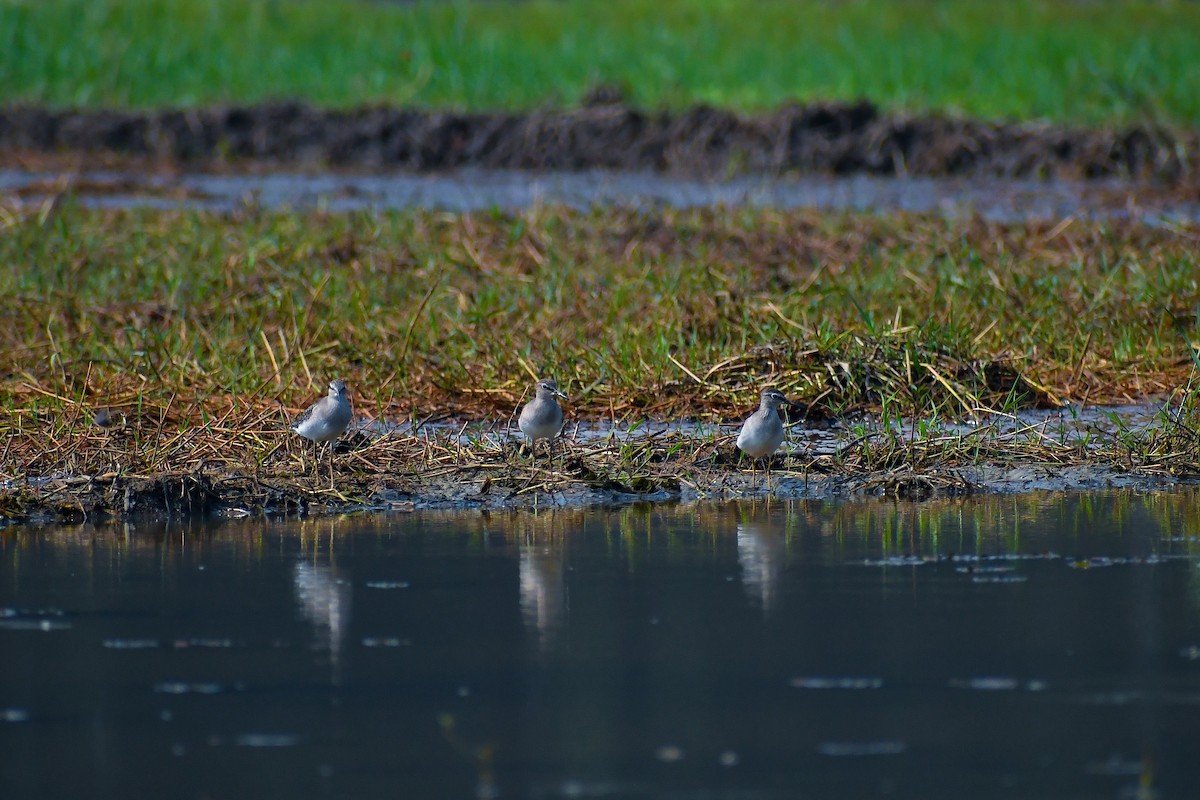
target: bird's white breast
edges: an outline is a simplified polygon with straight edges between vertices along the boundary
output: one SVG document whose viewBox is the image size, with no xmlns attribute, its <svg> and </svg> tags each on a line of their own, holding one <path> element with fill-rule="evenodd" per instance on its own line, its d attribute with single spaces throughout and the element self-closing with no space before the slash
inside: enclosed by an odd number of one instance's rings
<svg viewBox="0 0 1200 800">
<path fill-rule="evenodd" d="M 754 458 L 760 458 L 774 453 L 784 441 L 785 431 L 777 416 L 772 412 L 773 419 L 763 419 L 752 417 L 746 420 L 738 436 L 736 443 L 738 448 L 748 455 Z"/>
</svg>

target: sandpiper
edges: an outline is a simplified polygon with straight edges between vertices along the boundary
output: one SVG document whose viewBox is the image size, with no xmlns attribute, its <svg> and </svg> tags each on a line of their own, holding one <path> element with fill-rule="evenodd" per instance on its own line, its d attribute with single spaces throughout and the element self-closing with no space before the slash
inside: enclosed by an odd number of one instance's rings
<svg viewBox="0 0 1200 800">
<path fill-rule="evenodd" d="M 770 457 L 783 443 L 785 436 L 785 428 L 778 412 L 781 406 L 790 405 L 790 402 L 782 392 L 773 388 L 767 388 L 762 393 L 759 408 L 744 421 L 736 441 L 737 448 L 752 459 L 752 471 L 754 467 L 754 460 L 767 457 L 767 486 L 770 487 Z"/>
<path fill-rule="evenodd" d="M 327 442 L 330 444 L 330 465 L 331 489 L 333 485 L 333 455 L 334 441 L 347 429 L 352 417 L 352 410 L 347 397 L 346 383 L 340 379 L 335 379 L 329 383 L 327 396 L 323 397 L 302 413 L 293 424 L 292 429 L 300 435 L 319 444 Z"/>
<path fill-rule="evenodd" d="M 552 453 L 553 441 L 563 426 L 564 416 L 556 398 L 568 399 L 566 395 L 559 390 L 555 381 L 548 379 L 540 379 L 535 386 L 535 396 L 523 407 L 518 419 L 518 427 L 529 439 L 531 451 L 534 451 L 537 439 L 548 439 L 548 448 Z"/>
</svg>

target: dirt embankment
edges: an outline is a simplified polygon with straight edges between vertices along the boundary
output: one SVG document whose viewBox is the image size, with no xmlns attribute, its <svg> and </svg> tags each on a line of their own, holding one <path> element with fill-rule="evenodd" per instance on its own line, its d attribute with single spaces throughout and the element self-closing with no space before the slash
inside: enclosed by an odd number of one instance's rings
<svg viewBox="0 0 1200 800">
<path fill-rule="evenodd" d="M 312 165 L 433 171 L 456 168 L 652 170 L 699 176 L 798 172 L 842 174 L 1088 178 L 1114 177 L 1175 182 L 1199 180 L 1200 136 L 1194 131 L 1174 131 L 1152 125 L 1096 129 L 1029 123 L 986 122 L 933 115 L 885 114 L 869 103 L 794 105 L 751 117 L 703 106 L 676 112 L 650 112 L 626 106 L 619 98 L 599 91 L 586 106 L 575 110 L 514 113 L 461 113 L 381 107 L 331 111 L 297 103 L 186 110 L 136 111 L 77 111 L 24 107 L 0 108 L 0 161 L 11 161 L 13 154 L 103 154 L 199 165 L 249 161 L 281 166 Z"/>
</svg>

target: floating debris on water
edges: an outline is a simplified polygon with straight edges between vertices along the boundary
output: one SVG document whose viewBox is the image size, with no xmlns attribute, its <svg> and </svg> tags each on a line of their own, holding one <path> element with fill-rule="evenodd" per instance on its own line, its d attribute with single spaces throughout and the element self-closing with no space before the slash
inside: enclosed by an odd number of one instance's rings
<svg viewBox="0 0 1200 800">
<path fill-rule="evenodd" d="M 660 761 L 666 763 L 674 763 L 680 761 L 684 758 L 684 751 L 681 747 L 674 745 L 665 745 L 658 748 L 655 753 L 655 757 Z"/>
<path fill-rule="evenodd" d="M 174 649 L 197 648 L 203 648 L 226 649 L 234 647 L 234 643 L 231 639 L 209 638 L 191 638 L 175 640 L 173 644 Z"/>
<path fill-rule="evenodd" d="M 951 679 L 949 685 L 953 688 L 964 688 L 985 691 L 1012 691 L 1020 687 L 1017 679 L 1008 677 L 980 677 L 968 679 Z"/>
<path fill-rule="evenodd" d="M 818 745 L 817 750 L 821 755 L 837 757 L 852 757 L 894 755 L 903 754 L 906 750 L 906 745 L 903 741 L 886 740 L 874 742 L 824 742 Z"/>
<path fill-rule="evenodd" d="M 946 562 L 969 565 L 964 567 L 956 567 L 957 572 L 981 571 L 986 568 L 972 565 L 1011 562 L 1059 560 L 1063 556 L 1051 551 L 1037 553 L 964 554 L 935 554 L 921 555 L 909 554 L 885 557 L 877 559 L 865 559 L 857 563 L 867 566 L 891 567 L 896 566 L 916 566 Z M 996 566 L 997 570 L 1004 568 Z"/>
<path fill-rule="evenodd" d="M 640 796 L 644 794 L 642 788 L 635 784 L 612 781 L 586 781 L 569 777 L 559 785 L 535 791 L 530 795 L 535 797 L 548 796 L 560 796 L 568 798 Z"/>
<path fill-rule="evenodd" d="M 8 722 L 15 723 L 28 721 L 29 717 L 29 713 L 25 709 L 10 708 L 8 709 L 0 709 L 0 722 Z"/>
<path fill-rule="evenodd" d="M 865 566 L 893 567 L 912 566 L 918 566 L 937 562 L 939 558 L 931 556 L 924 556 L 906 555 L 904 556 L 894 556 L 877 559 L 865 559 L 860 563 Z"/>
<path fill-rule="evenodd" d="M 174 649 L 204 648 L 215 649 L 227 649 L 235 647 L 234 641 L 229 639 L 215 638 L 190 638 L 186 639 L 177 639 L 170 642 L 169 646 Z M 126 650 L 155 649 L 165 646 L 160 640 L 152 639 L 118 639 L 105 639 L 102 644 L 104 648 Z"/>
<path fill-rule="evenodd" d="M 1095 556 L 1088 558 L 1070 558 L 1069 567 L 1076 569 L 1090 569 L 1129 565 L 1158 565 L 1164 563 L 1167 559 L 1156 554 L 1142 557 L 1132 556 L 1119 557 Z"/>
<path fill-rule="evenodd" d="M 718 763 L 724 767 L 732 767 L 737 766 L 740 762 L 740 757 L 736 752 L 729 750 L 722 752 L 718 758 Z"/>
<path fill-rule="evenodd" d="M 883 686 L 883 679 L 879 677 L 820 677 L 802 676 L 791 678 L 790 685 L 795 688 L 810 689 L 838 689 L 857 690 L 878 689 Z"/>
<path fill-rule="evenodd" d="M 948 685 L 952 688 L 967 689 L 981 691 L 1012 691 L 1023 690 L 1033 692 L 1045 691 L 1048 686 L 1047 682 L 1037 679 L 1033 679 L 1022 683 L 1019 679 L 1006 676 L 983 676 L 969 679 L 951 679 Z"/>
<path fill-rule="evenodd" d="M 956 572 L 969 574 L 1011 572 L 1011 567 L 989 565 L 998 563 L 1013 562 L 1065 560 L 1070 567 L 1077 569 L 1087 569 L 1126 565 L 1159 565 L 1171 560 L 1185 560 L 1195 557 L 1187 554 L 1153 554 L 1145 556 L 1096 556 L 1088 557 L 1066 556 L 1051 551 L 1040 553 L 1018 553 L 982 555 L 954 554 L 947 557 L 906 555 L 864 560 L 858 563 L 868 566 L 916 566 L 935 563 L 945 560 L 958 564 L 966 564 L 955 568 Z M 1023 582 L 1026 578 L 1019 578 L 1014 581 L 996 580 L 976 580 L 981 583 L 994 582 Z"/>
<path fill-rule="evenodd" d="M 69 630 L 72 626 L 68 623 L 44 619 L 2 619 L 0 623 L 0 629 L 27 631 L 40 631 L 44 632 Z"/>
<path fill-rule="evenodd" d="M 1009 553 L 987 554 L 952 554 L 948 559 L 953 562 L 981 563 L 994 562 L 1042 561 L 1062 559 L 1061 555 L 1052 551 L 1046 551 L 1038 553 Z"/>
<path fill-rule="evenodd" d="M 974 575 L 972 578 L 972 583 L 979 584 L 1015 584 L 1027 582 L 1028 578 L 1022 575 L 988 575 Z"/>
<path fill-rule="evenodd" d="M 970 575 L 973 583 L 982 584 L 1001 584 L 1024 583 L 1029 579 L 1025 576 L 1015 573 L 1015 568 L 1007 565 L 990 565 L 976 562 L 965 566 L 955 567 L 955 573 Z"/>
<path fill-rule="evenodd" d="M 1200 660 L 1200 645 L 1193 645 L 1191 646 L 1185 647 L 1180 651 L 1180 655 L 1184 658 L 1189 660 L 1196 661 Z"/>
<path fill-rule="evenodd" d="M 223 693 L 227 689 L 222 684 L 214 682 L 198 682 L 194 683 L 182 682 L 161 682 L 154 685 L 154 692 L 159 693 L 180 695 L 185 694 L 202 694 L 209 695 Z"/>
<path fill-rule="evenodd" d="M 913 555 L 893 556 L 877 559 L 865 559 L 858 563 L 867 566 L 893 567 L 900 566 L 916 566 L 938 563 L 944 560 L 969 565 L 955 568 L 957 573 L 978 573 L 988 570 L 1002 571 L 1003 567 L 968 566 L 999 562 L 1066 560 L 1070 568 L 1087 569 L 1126 565 L 1158 565 L 1170 560 L 1186 559 L 1194 557 L 1186 554 L 1153 554 L 1145 556 L 1101 556 L 1085 557 L 1065 556 L 1052 552 L 1028 554 L 1017 553 L 984 555 L 956 554 L 947 557 L 930 555 L 922 556 Z"/>
<path fill-rule="evenodd" d="M 248 747 L 269 748 L 290 747 L 299 744 L 301 740 L 298 735 L 290 734 L 247 733 L 237 735 L 234 740 L 235 746 Z"/>
<path fill-rule="evenodd" d="M 362 639 L 362 646 L 370 648 L 392 648 L 410 646 L 411 640 L 394 637 L 366 637 Z"/>
<path fill-rule="evenodd" d="M 403 589 L 410 588 L 411 584 L 407 581 L 367 581 L 365 585 L 369 588 L 386 590 L 397 589 Z"/>
<path fill-rule="evenodd" d="M 67 616 L 64 610 L 54 607 L 21 609 L 10 607 L 4 607 L 0 609 L 0 620 L 21 617 L 34 617 L 38 618 L 53 617 L 61 618 Z"/>
</svg>

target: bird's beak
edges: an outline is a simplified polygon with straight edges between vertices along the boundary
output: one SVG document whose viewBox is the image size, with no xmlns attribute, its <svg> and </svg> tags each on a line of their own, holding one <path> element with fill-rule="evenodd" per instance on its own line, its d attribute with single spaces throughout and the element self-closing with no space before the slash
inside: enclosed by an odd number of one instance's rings
<svg viewBox="0 0 1200 800">
<path fill-rule="evenodd" d="M 568 396 L 560 390 L 556 390 L 554 394 L 557 397 L 565 400 L 569 400 Z"/>
</svg>

